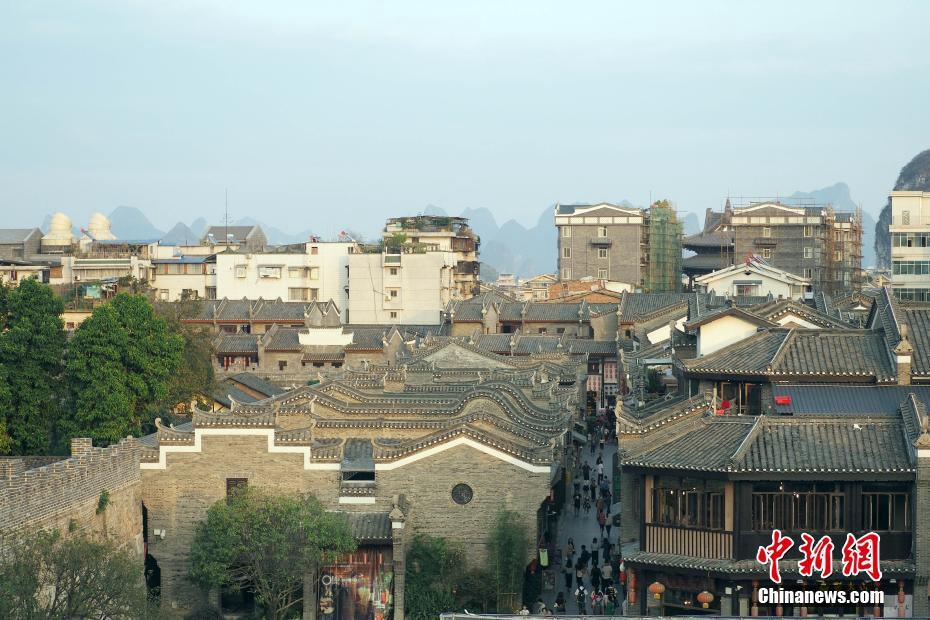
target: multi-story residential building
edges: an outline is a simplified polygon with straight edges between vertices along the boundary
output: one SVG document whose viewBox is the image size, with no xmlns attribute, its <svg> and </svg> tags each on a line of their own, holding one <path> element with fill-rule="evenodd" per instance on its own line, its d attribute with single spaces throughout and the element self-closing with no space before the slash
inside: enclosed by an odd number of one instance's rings
<svg viewBox="0 0 930 620">
<path fill-rule="evenodd" d="M 893 191 L 890 196 L 892 208 L 892 221 L 889 227 L 891 238 L 892 280 L 892 291 L 898 298 L 913 300 L 930 301 L 930 192 L 912 191 Z"/>
<path fill-rule="evenodd" d="M 333 301 L 341 308 L 348 307 L 348 277 L 349 257 L 356 252 L 358 245 L 353 241 L 334 241 L 330 242 L 313 242 L 282 247 L 254 253 L 241 249 L 216 254 L 216 298 L 281 299 L 287 301 Z"/>
<path fill-rule="evenodd" d="M 440 324 L 443 320 L 443 311 L 449 302 L 459 298 L 460 289 L 456 279 L 459 264 L 453 252 L 427 249 L 410 245 L 384 247 L 383 251 L 353 253 L 348 258 L 348 307 L 347 322 L 369 324 L 413 323 L 420 324 Z"/>
<path fill-rule="evenodd" d="M 149 284 L 155 291 L 156 297 L 162 301 L 177 301 L 183 299 L 217 299 L 216 254 L 210 255 L 180 255 L 153 259 Z"/>
<path fill-rule="evenodd" d="M 699 275 L 704 267 L 714 269 L 734 264 L 751 256 L 758 256 L 772 266 L 810 280 L 815 291 L 837 294 L 862 288 L 862 219 L 860 213 L 835 211 L 831 206 L 808 203 L 788 204 L 779 200 L 749 199 L 733 207 L 729 199 L 723 213 L 708 212 L 708 220 L 712 225 L 701 234 L 687 238 L 684 243 L 685 247 L 700 250 L 697 256 L 686 258 L 684 264 L 690 276 Z"/>
<path fill-rule="evenodd" d="M 681 225 L 668 201 L 660 201 L 645 210 L 608 203 L 559 205 L 555 206 L 555 222 L 558 232 L 558 276 L 561 281 L 588 278 L 623 283 L 652 292 L 680 290 L 681 281 Z"/>
<path fill-rule="evenodd" d="M 466 298 L 479 294 L 480 263 L 478 257 L 480 240 L 477 234 L 469 227 L 467 218 L 455 217 L 422 215 L 388 219 L 383 232 L 383 245 L 386 253 L 395 253 L 400 245 L 406 251 L 418 252 L 423 251 L 451 253 L 445 260 L 452 262 L 453 298 Z"/>
</svg>

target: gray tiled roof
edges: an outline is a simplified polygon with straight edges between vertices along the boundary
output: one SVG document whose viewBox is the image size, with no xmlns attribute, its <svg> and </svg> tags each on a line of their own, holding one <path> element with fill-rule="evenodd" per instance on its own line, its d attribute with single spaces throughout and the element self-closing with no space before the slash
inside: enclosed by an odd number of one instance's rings
<svg viewBox="0 0 930 620">
<path fill-rule="evenodd" d="M 912 358 L 912 373 L 916 375 L 930 375 L 930 304 L 902 304 L 903 320 L 909 325 L 908 338 L 914 350 Z"/>
<path fill-rule="evenodd" d="M 745 339 L 706 356 L 681 362 L 686 370 L 694 372 L 719 372 L 735 374 L 761 374 L 765 373 L 772 359 L 787 335 L 787 330 L 776 329 L 759 332 Z"/>
<path fill-rule="evenodd" d="M 200 302 L 200 311 L 195 318 L 200 320 L 233 321 L 243 322 L 247 321 L 300 323 L 316 304 L 322 312 L 330 308 L 330 302 L 293 302 L 278 300 L 251 300 L 243 299 L 239 300 L 223 299 Z"/>
<path fill-rule="evenodd" d="M 713 232 L 704 232 L 692 235 L 686 236 L 682 238 L 682 246 L 686 248 L 691 247 L 711 248 L 732 247 L 734 243 L 735 232 L 731 231 L 715 231 Z"/>
<path fill-rule="evenodd" d="M 922 401 L 930 402 L 930 386 L 864 385 L 819 385 L 815 384 L 789 385 L 775 384 L 772 392 L 776 396 L 789 396 L 792 402 L 788 405 L 775 405 L 775 411 L 780 414 L 791 414 L 795 416 L 835 414 L 878 416 L 897 416 L 899 407 L 910 393 L 915 393 Z"/>
<path fill-rule="evenodd" d="M 881 332 L 850 330 L 793 330 L 789 337 L 781 354 L 773 363 L 773 371 L 777 374 L 804 375 L 811 374 L 854 375 L 872 375 L 881 382 L 894 380 L 895 373 Z"/>
<path fill-rule="evenodd" d="M 218 242 L 223 243 L 227 238 L 227 234 L 232 236 L 233 241 L 243 241 L 254 231 L 259 230 L 259 226 L 231 226 L 219 225 L 217 226 L 211 226 L 204 232 L 203 237 L 205 240 L 211 233 Z"/>
<path fill-rule="evenodd" d="M 887 473 L 906 473 L 914 470 L 901 419 L 830 416 L 795 418 L 775 416 L 760 416 L 751 418 L 725 417 L 704 417 L 690 423 L 686 431 L 678 434 L 671 440 L 661 444 L 645 443 L 625 457 L 624 463 L 628 465 L 665 469 L 682 469 L 736 473 L 857 473 L 864 474 Z"/>
<path fill-rule="evenodd" d="M 311 345 L 303 347 L 303 354 L 302 359 L 306 361 L 339 361 L 345 359 L 345 348 L 339 345 Z"/>
<path fill-rule="evenodd" d="M 643 450 L 632 454 L 624 459 L 624 464 L 658 468 L 718 471 L 727 469 L 730 460 L 753 429 L 758 419 L 729 417 L 725 419 L 709 418 L 701 418 L 689 423 L 688 431 L 680 434 L 674 439 L 655 447 L 651 444 Z"/>
<path fill-rule="evenodd" d="M 730 260 L 717 255 L 708 255 L 696 254 L 696 255 L 688 257 L 682 259 L 682 268 L 686 270 L 702 270 L 715 271 L 726 267 L 732 264 Z"/>
<path fill-rule="evenodd" d="M 847 417 L 794 419 L 768 416 L 764 418 L 761 430 L 732 468 L 737 471 L 796 472 L 903 472 L 914 470 L 900 420 L 858 418 L 853 422 Z"/>
<path fill-rule="evenodd" d="M 266 350 L 271 351 L 297 351 L 301 349 L 299 341 L 299 328 L 281 328 L 272 333 L 265 345 Z"/>
<path fill-rule="evenodd" d="M 370 439 L 357 439 L 353 438 L 346 441 L 343 448 L 343 457 L 341 463 L 341 469 L 344 471 L 374 471 L 375 467 L 373 457 L 373 447 Z"/>
<path fill-rule="evenodd" d="M 493 333 L 495 334 L 481 334 L 476 337 L 474 345 L 483 350 L 497 352 L 509 353 L 511 339 L 515 336 L 512 334 Z"/>
<path fill-rule="evenodd" d="M 224 334 L 217 337 L 219 338 L 215 348 L 216 352 L 221 353 L 257 353 L 257 342 L 258 336 L 253 334 Z"/>
<path fill-rule="evenodd" d="M 344 512 L 349 524 L 353 537 L 360 541 L 366 542 L 381 541 L 388 541 L 392 539 L 392 528 L 389 513 L 385 512 Z"/>
<path fill-rule="evenodd" d="M 245 386 L 252 390 L 268 396 L 272 396 L 284 393 L 285 389 L 261 378 L 253 373 L 244 372 L 229 376 L 229 379 Z"/>
<path fill-rule="evenodd" d="M 42 235 L 42 231 L 38 228 L 16 229 L 9 228 L 11 229 L 0 229 L 0 244 L 19 244 L 24 242 L 31 236 L 35 234 Z"/>
<path fill-rule="evenodd" d="M 664 309 L 669 309 L 679 305 L 688 303 L 695 295 L 691 293 L 625 293 L 620 308 L 621 316 L 624 321 L 631 321 L 651 315 Z"/>
<path fill-rule="evenodd" d="M 518 355 L 526 355 L 539 352 L 549 352 L 557 350 L 560 342 L 560 338 L 556 336 L 534 335 L 520 335 L 518 337 L 514 353 Z"/>
<path fill-rule="evenodd" d="M 772 329 L 759 332 L 745 339 L 706 356 L 681 362 L 687 371 L 706 374 L 713 373 L 748 375 L 755 374 L 777 376 L 841 376 L 871 378 L 878 382 L 892 382 L 895 376 L 882 332 L 863 330 L 803 330 Z"/>
<path fill-rule="evenodd" d="M 615 356 L 619 353 L 616 340 L 592 340 L 588 339 L 570 338 L 564 346 L 572 353 L 585 353 L 603 356 Z"/>
</svg>

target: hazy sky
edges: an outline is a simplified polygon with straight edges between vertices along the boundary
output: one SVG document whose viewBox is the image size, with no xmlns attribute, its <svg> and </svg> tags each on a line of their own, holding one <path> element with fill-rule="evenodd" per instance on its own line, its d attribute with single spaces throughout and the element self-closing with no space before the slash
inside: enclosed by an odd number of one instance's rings
<svg viewBox="0 0 930 620">
<path fill-rule="evenodd" d="M 364 2 L 185 0 L 7 2 L 0 9 L 0 227 L 38 225 L 45 214 L 62 209 L 81 224 L 89 213 L 125 204 L 141 207 L 158 227 L 203 216 L 216 221 L 222 216 L 224 186 L 229 188 L 231 217 L 251 216 L 288 229 L 376 228 L 387 216 L 418 212 L 432 202 L 455 214 L 467 207 L 487 207 L 503 220 L 534 221 L 543 207 L 557 201 L 623 199 L 646 204 L 650 194 L 671 198 L 683 210 L 702 212 L 728 195 L 786 194 L 845 181 L 868 210 L 878 211 L 901 168 L 914 154 L 930 146 L 930 2 L 504 2 Z"/>
</svg>

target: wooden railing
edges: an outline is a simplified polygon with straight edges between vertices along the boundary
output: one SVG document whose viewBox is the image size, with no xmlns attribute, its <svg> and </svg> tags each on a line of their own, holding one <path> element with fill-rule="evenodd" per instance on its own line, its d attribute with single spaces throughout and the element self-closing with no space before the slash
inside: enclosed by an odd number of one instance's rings
<svg viewBox="0 0 930 620">
<path fill-rule="evenodd" d="M 712 559 L 733 559 L 733 532 L 726 531 L 652 524 L 646 524 L 645 549 L 648 552 L 670 554 Z"/>
</svg>

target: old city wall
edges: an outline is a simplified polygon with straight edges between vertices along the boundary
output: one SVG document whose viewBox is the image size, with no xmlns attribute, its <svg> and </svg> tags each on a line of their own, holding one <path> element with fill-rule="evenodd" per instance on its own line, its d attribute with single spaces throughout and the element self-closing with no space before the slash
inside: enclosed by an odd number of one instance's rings
<svg viewBox="0 0 930 620">
<path fill-rule="evenodd" d="M 141 487 L 138 444 L 130 438 L 108 448 L 93 448 L 89 439 L 74 439 L 72 443 L 72 456 L 45 466 L 24 470 L 24 462 L 14 458 L 0 459 L 0 545 L 3 538 L 13 539 L 26 533 L 45 529 L 58 530 L 65 535 L 73 531 L 106 538 L 118 545 L 131 549 L 143 557 L 142 536 Z M 107 497 L 106 502 L 100 502 L 105 490 Z"/>
</svg>

